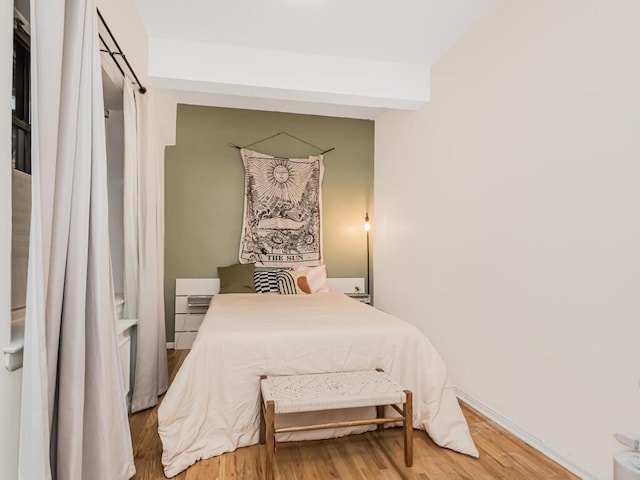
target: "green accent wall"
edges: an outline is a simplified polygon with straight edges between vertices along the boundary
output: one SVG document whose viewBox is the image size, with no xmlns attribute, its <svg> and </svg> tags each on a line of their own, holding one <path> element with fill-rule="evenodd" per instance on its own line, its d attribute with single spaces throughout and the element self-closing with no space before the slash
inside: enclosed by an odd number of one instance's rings
<svg viewBox="0 0 640 480">
<path fill-rule="evenodd" d="M 217 278 L 217 267 L 237 263 L 243 211 L 244 170 L 239 150 L 226 145 L 230 143 L 244 146 L 283 130 L 323 149 L 336 148 L 324 156 L 323 205 L 323 255 L 329 277 L 366 277 L 366 235 L 363 228 L 364 217 L 367 210 L 373 222 L 374 121 L 186 105 L 179 105 L 177 115 L 177 141 L 175 146 L 167 147 L 165 155 L 165 295 L 167 339 L 173 342 L 175 278 Z M 315 149 L 284 135 L 254 145 L 251 149 L 272 155 L 292 157 L 304 157 L 319 153 Z"/>
</svg>

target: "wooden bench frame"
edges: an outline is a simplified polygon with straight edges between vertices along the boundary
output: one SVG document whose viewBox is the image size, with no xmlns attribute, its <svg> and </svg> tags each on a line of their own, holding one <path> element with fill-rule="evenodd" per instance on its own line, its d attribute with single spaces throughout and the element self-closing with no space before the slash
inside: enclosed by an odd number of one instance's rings
<svg viewBox="0 0 640 480">
<path fill-rule="evenodd" d="M 266 444 L 266 462 L 264 479 L 269 480 L 274 480 L 275 449 L 276 450 L 275 434 L 282 433 L 326 429 L 331 428 L 349 427 L 369 425 L 377 425 L 378 432 L 382 432 L 384 423 L 392 423 L 403 422 L 404 455 L 406 466 L 411 468 L 413 461 L 412 391 L 404 390 L 406 398 L 401 408 L 394 404 L 388 405 L 401 415 L 398 418 L 385 417 L 385 405 L 376 405 L 376 418 L 347 421 L 331 422 L 318 424 L 279 428 L 275 428 L 275 402 L 271 400 L 265 402 L 260 394 L 261 413 L 260 420 L 260 444 Z M 261 376 L 261 380 L 267 378 L 267 376 Z"/>
</svg>

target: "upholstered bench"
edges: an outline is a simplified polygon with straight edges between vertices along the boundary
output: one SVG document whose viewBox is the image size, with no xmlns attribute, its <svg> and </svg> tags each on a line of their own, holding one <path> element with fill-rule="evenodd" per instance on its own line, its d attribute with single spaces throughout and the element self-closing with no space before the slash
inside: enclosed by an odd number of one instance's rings
<svg viewBox="0 0 640 480">
<path fill-rule="evenodd" d="M 272 480 L 275 449 L 275 434 L 279 433 L 377 424 L 380 432 L 384 423 L 403 421 L 404 427 L 404 443 L 405 463 L 409 468 L 413 462 L 412 425 L 412 391 L 405 390 L 382 371 L 364 371 L 282 376 L 261 376 L 261 410 L 260 443 L 266 443 L 266 458 L 265 479 Z M 376 418 L 280 428 L 275 428 L 275 414 L 365 407 L 376 406 Z M 390 418 L 384 417 L 386 404 L 395 409 L 402 417 Z"/>
</svg>

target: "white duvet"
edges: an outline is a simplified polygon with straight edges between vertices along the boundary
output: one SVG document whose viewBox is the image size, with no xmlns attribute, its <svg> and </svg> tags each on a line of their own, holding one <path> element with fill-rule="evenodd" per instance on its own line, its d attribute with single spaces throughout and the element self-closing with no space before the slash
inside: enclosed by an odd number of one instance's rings
<svg viewBox="0 0 640 480">
<path fill-rule="evenodd" d="M 159 432 L 163 445 L 162 460 L 166 477 L 175 476 L 198 460 L 257 443 L 259 434 L 259 376 L 362 370 L 381 368 L 404 387 L 414 391 L 413 426 L 427 431 L 437 444 L 477 458 L 478 454 L 447 376 L 447 369 L 438 353 L 423 333 L 410 324 L 338 293 L 323 293 L 310 295 L 248 294 L 228 294 L 215 296 L 202 324 L 194 344 L 167 393 L 158 411 Z M 335 437 L 372 428 L 356 428 L 302 432 L 278 437 L 280 441 Z M 342 418 L 354 418 L 354 412 L 334 411 L 280 416 L 277 424 L 294 423 L 302 415 L 313 421 L 326 418 L 330 414 Z"/>
</svg>

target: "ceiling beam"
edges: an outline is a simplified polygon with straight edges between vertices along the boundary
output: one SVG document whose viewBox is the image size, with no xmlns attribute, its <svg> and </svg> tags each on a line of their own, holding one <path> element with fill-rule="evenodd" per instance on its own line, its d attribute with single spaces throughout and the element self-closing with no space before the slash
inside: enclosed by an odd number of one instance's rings
<svg viewBox="0 0 640 480">
<path fill-rule="evenodd" d="M 247 99 L 256 98 L 282 111 L 288 111 L 286 106 L 305 105 L 304 109 L 312 109 L 316 104 L 326 115 L 332 105 L 343 111 L 347 108 L 363 109 L 364 115 L 370 116 L 388 109 L 418 110 L 429 101 L 429 68 L 422 65 L 375 61 L 362 59 L 322 55 L 312 55 L 295 52 L 250 48 L 162 38 L 149 38 L 149 77 L 152 85 L 184 93 L 191 103 L 210 105 L 218 100 L 231 107 L 235 96 L 240 104 L 236 108 L 246 108 Z M 310 111 L 297 113 L 315 113 Z"/>
</svg>

